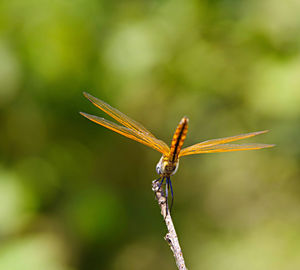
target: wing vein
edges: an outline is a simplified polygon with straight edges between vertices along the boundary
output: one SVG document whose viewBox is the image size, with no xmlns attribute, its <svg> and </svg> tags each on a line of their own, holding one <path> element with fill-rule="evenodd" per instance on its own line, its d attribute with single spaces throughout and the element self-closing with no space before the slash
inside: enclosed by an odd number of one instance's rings
<svg viewBox="0 0 300 270">
<path fill-rule="evenodd" d="M 223 138 L 209 140 L 190 146 L 185 148 L 180 152 L 179 157 L 183 156 L 201 153 L 225 152 L 234 151 L 250 150 L 259 149 L 270 147 L 274 146 L 275 145 L 267 144 L 258 144 L 254 143 L 244 144 L 227 144 L 227 142 L 231 142 L 252 137 L 261 134 L 268 132 L 268 130 L 264 130 L 264 131 L 253 132 L 249 133 L 232 136 Z"/>
<path fill-rule="evenodd" d="M 167 144 L 161 140 L 158 139 L 149 131 L 142 125 L 108 104 L 101 100 L 89 94 L 84 92 L 84 96 L 91 101 L 94 105 L 113 118 L 125 127 L 132 132 L 135 135 L 131 135 L 139 138 L 143 138 L 142 141 L 147 142 L 147 145 L 153 148 L 166 155 L 169 153 L 169 148 Z M 94 121 L 99 124 L 105 122 L 109 122 L 111 126 L 114 123 L 107 120 L 99 120 L 104 118 L 100 118 L 97 120 L 100 122 Z M 93 121 L 90 114 L 88 118 Z M 120 128 L 121 126 L 114 124 Z M 126 136 L 132 139 L 133 137 Z M 89 114 L 83 114 L 85 116 Z M 92 116 L 96 118 L 97 118 L 96 116 Z M 127 135 L 121 134 L 125 136 Z"/>
<path fill-rule="evenodd" d="M 137 141 L 154 149 L 164 154 L 165 150 L 161 147 L 161 141 L 154 137 L 150 139 L 150 138 L 139 132 L 117 124 L 102 118 L 92 115 L 86 113 L 80 112 L 80 114 L 92 121 L 107 128 L 124 136 L 133 140 Z"/>
</svg>

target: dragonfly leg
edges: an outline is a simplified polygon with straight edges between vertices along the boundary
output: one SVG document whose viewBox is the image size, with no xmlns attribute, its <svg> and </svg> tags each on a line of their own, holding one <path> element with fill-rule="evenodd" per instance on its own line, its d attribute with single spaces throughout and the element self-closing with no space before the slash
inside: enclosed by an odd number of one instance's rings
<svg viewBox="0 0 300 270">
<path fill-rule="evenodd" d="M 165 178 L 166 177 L 162 177 L 161 181 L 160 182 L 158 186 L 158 191 L 160 189 L 162 185 Z M 160 180 L 160 179 L 161 178 L 157 179 L 158 180 Z M 163 193 L 163 191 L 161 192 Z M 163 194 L 163 195 L 164 195 L 165 194 Z"/>
<path fill-rule="evenodd" d="M 168 178 L 166 178 L 165 190 L 166 196 L 165 195 L 166 199 L 166 217 L 168 214 L 168 197 L 169 183 Z"/>
<path fill-rule="evenodd" d="M 161 177 L 163 178 L 159 178 L 155 180 L 156 182 L 160 180 L 161 179 L 160 183 L 158 185 L 158 189 L 156 190 L 160 190 L 161 189 L 161 191 L 162 196 L 165 196 L 166 200 L 166 215 L 168 215 L 168 193 L 170 185 L 170 179 L 165 177 Z M 164 182 L 164 180 L 166 180 L 164 188 L 162 188 L 162 190 L 161 188 L 162 186 Z M 173 190 L 171 190 L 172 192 L 172 205 L 173 203 Z"/>
<path fill-rule="evenodd" d="M 167 178 L 167 180 L 169 183 L 170 188 L 171 192 L 171 203 L 170 212 L 171 212 L 174 200 L 173 191 L 171 180 L 170 178 Z"/>
<path fill-rule="evenodd" d="M 160 179 L 161 181 L 161 177 L 160 177 L 156 179 L 152 182 L 157 183 Z"/>
</svg>

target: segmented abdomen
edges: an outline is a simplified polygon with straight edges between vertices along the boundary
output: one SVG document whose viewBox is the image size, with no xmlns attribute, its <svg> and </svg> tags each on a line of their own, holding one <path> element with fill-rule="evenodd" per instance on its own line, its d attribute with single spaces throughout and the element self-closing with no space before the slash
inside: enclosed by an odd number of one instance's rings
<svg viewBox="0 0 300 270">
<path fill-rule="evenodd" d="M 187 117 L 183 117 L 178 125 L 174 134 L 173 137 L 171 145 L 170 150 L 169 158 L 171 162 L 176 162 L 178 158 L 179 153 L 183 145 L 188 129 L 188 119 Z"/>
</svg>

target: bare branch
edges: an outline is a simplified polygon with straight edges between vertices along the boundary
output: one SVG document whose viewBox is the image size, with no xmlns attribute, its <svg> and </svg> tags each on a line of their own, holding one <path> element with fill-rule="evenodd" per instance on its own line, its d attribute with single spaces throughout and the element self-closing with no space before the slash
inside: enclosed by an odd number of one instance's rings
<svg viewBox="0 0 300 270">
<path fill-rule="evenodd" d="M 164 197 L 162 187 L 163 186 L 159 187 L 159 181 L 154 180 L 152 183 L 152 190 L 155 192 L 156 198 L 161 209 L 161 213 L 163 217 L 167 227 L 168 232 L 164 238 L 167 242 L 169 245 L 175 259 L 176 263 L 177 266 L 179 270 L 187 270 L 181 249 L 175 229 L 170 213 L 170 211 L 167 211 L 167 207 L 165 195 Z"/>
</svg>

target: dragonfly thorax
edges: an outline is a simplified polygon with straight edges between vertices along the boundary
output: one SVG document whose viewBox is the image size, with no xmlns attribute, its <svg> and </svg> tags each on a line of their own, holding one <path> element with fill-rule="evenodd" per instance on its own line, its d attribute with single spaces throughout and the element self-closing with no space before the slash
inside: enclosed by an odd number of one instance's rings
<svg viewBox="0 0 300 270">
<path fill-rule="evenodd" d="M 174 175 L 177 171 L 179 163 L 179 160 L 178 160 L 175 162 L 170 161 L 169 158 L 163 155 L 159 161 L 156 166 L 156 170 L 159 175 L 169 176 Z"/>
</svg>

